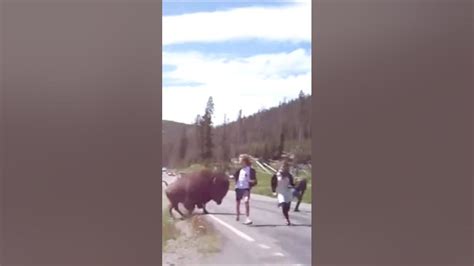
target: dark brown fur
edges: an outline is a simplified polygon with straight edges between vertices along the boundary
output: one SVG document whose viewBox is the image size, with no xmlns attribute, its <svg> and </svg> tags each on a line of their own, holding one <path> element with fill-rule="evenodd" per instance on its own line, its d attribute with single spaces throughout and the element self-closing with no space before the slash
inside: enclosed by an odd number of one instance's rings
<svg viewBox="0 0 474 266">
<path fill-rule="evenodd" d="M 229 188 L 229 182 L 228 178 L 225 174 L 221 173 L 212 172 L 208 170 L 203 170 L 198 172 L 192 173 L 177 179 L 166 187 L 165 192 L 170 203 L 169 208 L 170 216 L 174 218 L 172 211 L 174 208 L 184 219 L 185 215 L 179 210 L 178 204 L 182 203 L 188 211 L 190 215 L 195 207 L 202 208 L 205 214 L 206 213 L 205 204 L 213 199 L 219 206 L 222 202 L 222 200 L 226 195 Z"/>
<path fill-rule="evenodd" d="M 299 191 L 299 194 L 297 198 L 297 203 L 295 208 L 294 211 L 297 212 L 299 211 L 299 206 L 301 202 L 305 191 L 307 187 L 307 182 L 306 178 L 304 178 L 297 182 L 297 184 L 295 188 Z"/>
</svg>

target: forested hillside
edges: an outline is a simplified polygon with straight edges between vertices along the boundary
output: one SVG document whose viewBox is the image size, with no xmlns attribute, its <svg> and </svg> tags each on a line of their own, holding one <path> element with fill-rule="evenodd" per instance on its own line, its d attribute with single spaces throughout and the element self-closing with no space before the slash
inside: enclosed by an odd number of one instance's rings
<svg viewBox="0 0 474 266">
<path fill-rule="evenodd" d="M 195 162 L 207 161 L 220 162 L 227 161 L 231 158 L 241 153 L 248 153 L 263 159 L 277 159 L 284 153 L 290 153 L 295 155 L 295 159 L 301 163 L 311 161 L 311 96 L 300 93 L 300 98 L 289 101 L 282 101 L 279 106 L 260 111 L 247 117 L 240 115 L 232 121 L 220 126 L 214 127 L 212 121 L 213 110 L 218 107 L 213 104 L 211 97 L 202 115 L 197 115 L 195 125 L 189 125 L 168 121 L 163 121 L 163 165 L 175 166 L 186 165 Z"/>
</svg>

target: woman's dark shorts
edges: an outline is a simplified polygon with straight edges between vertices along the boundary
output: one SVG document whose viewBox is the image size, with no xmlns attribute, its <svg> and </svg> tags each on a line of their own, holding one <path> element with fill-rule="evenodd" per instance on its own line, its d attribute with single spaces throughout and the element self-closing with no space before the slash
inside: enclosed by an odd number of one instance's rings
<svg viewBox="0 0 474 266">
<path fill-rule="evenodd" d="M 250 198 L 250 189 L 237 189 L 239 188 L 235 189 L 236 193 L 236 200 L 239 201 L 243 198 L 247 197 L 247 200 L 251 199 Z"/>
</svg>

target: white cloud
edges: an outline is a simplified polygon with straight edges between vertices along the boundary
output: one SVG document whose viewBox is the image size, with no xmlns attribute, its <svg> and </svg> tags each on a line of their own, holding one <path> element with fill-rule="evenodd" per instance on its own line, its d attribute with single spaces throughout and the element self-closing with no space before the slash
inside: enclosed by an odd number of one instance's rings
<svg viewBox="0 0 474 266">
<path fill-rule="evenodd" d="M 163 17 L 163 45 L 191 42 L 212 42 L 245 39 L 262 39 L 272 41 L 311 42 L 311 1 L 306 0 L 302 1 L 295 0 L 293 5 L 278 7 L 250 7 L 238 8 L 222 11 L 193 13 L 187 14 Z"/>
<path fill-rule="evenodd" d="M 242 109 L 245 115 L 251 114 L 263 107 L 267 108 L 277 105 L 284 97 L 291 98 L 297 97 L 301 89 L 307 94 L 311 94 L 311 54 L 300 49 L 291 52 L 274 54 L 264 54 L 243 58 L 230 59 L 223 57 L 219 57 L 192 52 L 188 53 L 163 53 L 163 64 L 175 65 L 176 69 L 163 73 L 163 79 L 173 79 L 202 84 L 198 86 L 172 86 L 163 88 L 163 118 L 186 123 L 191 123 L 197 114 L 202 114 L 208 97 L 212 95 L 216 104 L 215 121 L 221 123 L 225 113 L 231 119 L 235 119 L 239 110 Z"/>
<path fill-rule="evenodd" d="M 222 56 L 204 55 L 200 53 L 193 52 L 183 53 L 163 53 L 163 60 L 164 64 L 177 66 L 173 71 L 168 71 L 163 74 L 163 78 L 180 79 L 187 82 L 212 84 L 220 86 L 226 86 L 229 81 L 244 80 L 251 80 L 258 83 L 263 80 L 269 80 L 283 76 L 311 71 L 311 54 L 303 49 L 298 49 L 288 53 L 264 54 L 248 57 L 235 58 L 231 59 Z"/>
<path fill-rule="evenodd" d="M 197 114 L 202 114 L 209 96 L 213 96 L 216 108 L 214 121 L 218 124 L 222 123 L 224 114 L 233 121 L 241 108 L 244 115 L 249 115 L 261 109 L 275 106 L 285 98 L 296 98 L 302 89 L 306 94 L 311 94 L 311 54 L 303 49 L 297 49 L 290 52 L 263 54 L 247 57 L 227 57 L 223 55 L 204 54 L 196 52 L 163 52 L 163 64 L 177 67 L 163 73 L 164 82 L 172 79 L 177 84 L 200 84 L 195 86 L 171 85 L 163 87 L 163 119 L 192 123 Z M 291 0 L 293 5 L 274 7 L 246 7 L 222 11 L 193 13 L 174 16 L 164 16 L 163 21 L 163 42 L 165 46 L 171 44 L 195 42 L 209 43 L 247 39 L 259 39 L 268 41 L 305 42 L 311 42 L 311 0 Z"/>
</svg>

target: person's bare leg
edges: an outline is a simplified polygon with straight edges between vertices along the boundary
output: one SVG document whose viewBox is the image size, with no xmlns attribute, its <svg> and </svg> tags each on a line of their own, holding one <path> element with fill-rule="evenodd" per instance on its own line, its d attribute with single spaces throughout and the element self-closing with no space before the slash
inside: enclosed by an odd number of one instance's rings
<svg viewBox="0 0 474 266">
<path fill-rule="evenodd" d="M 281 206 L 282 213 L 285 219 L 287 220 L 286 206 L 284 202 Z"/>
<path fill-rule="evenodd" d="M 288 203 L 284 203 L 283 207 L 282 205 L 284 215 L 287 221 L 287 225 L 290 225 L 291 223 L 289 218 L 289 214 L 290 204 Z"/>
<path fill-rule="evenodd" d="M 302 198 L 300 195 L 297 199 L 298 199 L 297 202 L 296 206 L 294 210 L 295 212 L 299 212 L 299 206 L 301 202 Z"/>
<path fill-rule="evenodd" d="M 237 200 L 236 203 L 236 220 L 239 221 L 240 211 L 240 200 Z"/>
<path fill-rule="evenodd" d="M 249 203 L 248 199 L 245 203 L 246 215 L 247 218 L 249 218 L 250 211 L 249 208 Z"/>
<path fill-rule="evenodd" d="M 250 225 L 248 224 L 252 224 L 252 222 L 250 218 L 250 202 L 249 204 L 250 198 L 250 193 L 248 192 L 245 197 L 244 199 L 245 203 L 246 217 L 246 219 L 245 224 Z"/>
</svg>

